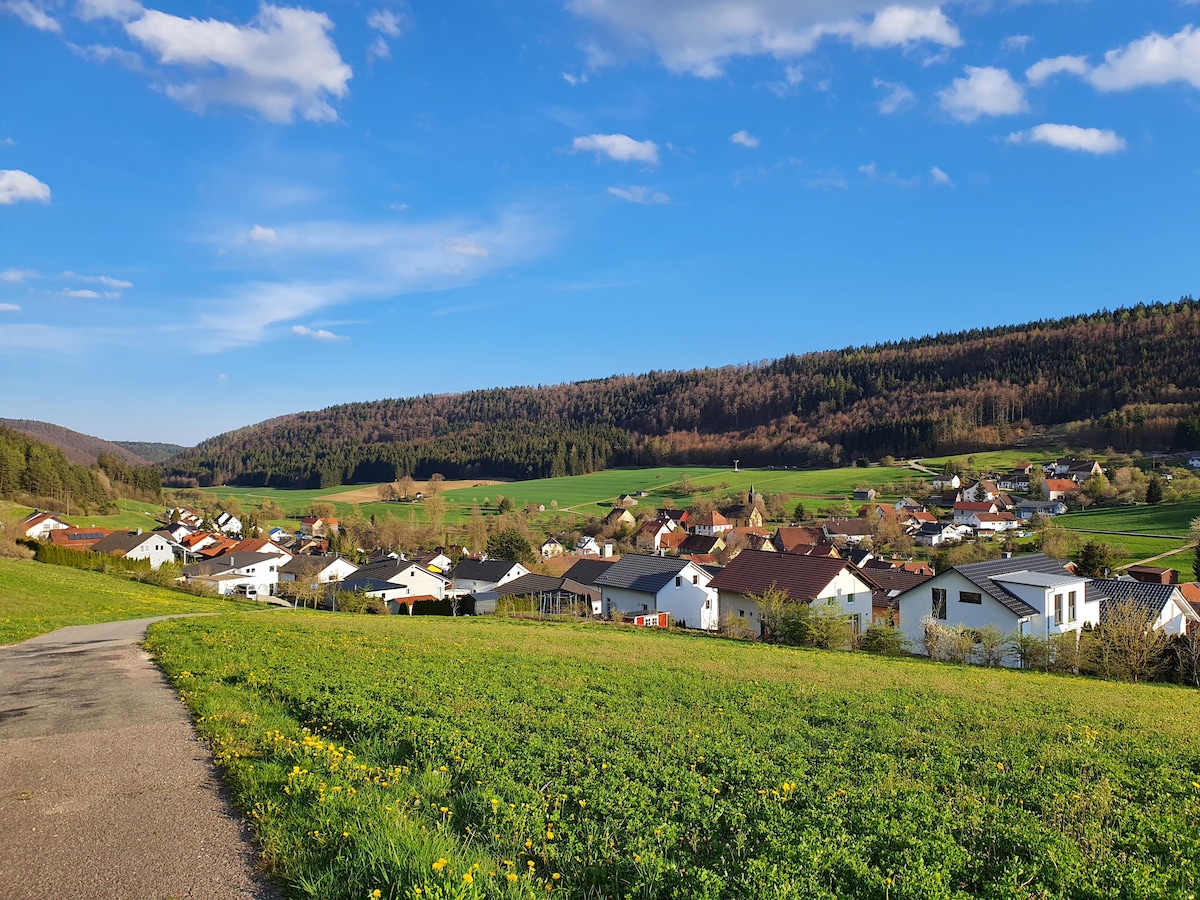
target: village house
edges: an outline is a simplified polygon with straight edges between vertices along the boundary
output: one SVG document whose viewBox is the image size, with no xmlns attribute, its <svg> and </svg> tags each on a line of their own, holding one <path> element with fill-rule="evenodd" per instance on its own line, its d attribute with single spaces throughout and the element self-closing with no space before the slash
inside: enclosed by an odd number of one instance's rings
<svg viewBox="0 0 1200 900">
<path fill-rule="evenodd" d="M 935 476 L 931 484 L 932 490 L 937 491 L 954 490 L 956 491 L 962 487 L 962 479 L 956 474 L 944 474 Z"/>
<path fill-rule="evenodd" d="M 709 536 L 718 535 L 730 530 L 733 526 L 720 512 L 712 511 L 692 521 L 692 532 L 695 534 Z"/>
<path fill-rule="evenodd" d="M 337 533 L 338 529 L 338 520 L 332 517 L 324 518 L 312 516 L 308 516 L 301 519 L 301 531 L 316 537 Z"/>
<path fill-rule="evenodd" d="M 1034 515 L 1040 514 L 1046 516 L 1052 516 L 1064 514 L 1068 511 L 1068 507 L 1060 500 L 1047 501 L 1025 500 L 1018 504 L 1016 512 L 1019 518 L 1025 521 L 1031 520 Z"/>
<path fill-rule="evenodd" d="M 678 626 L 713 631 L 719 626 L 716 590 L 709 587 L 713 575 L 708 570 L 689 560 L 629 553 L 596 578 L 595 585 L 601 589 L 601 616 L 613 616 L 618 609 L 621 613 L 665 612 L 671 615 Z"/>
<path fill-rule="evenodd" d="M 763 524 L 763 518 L 762 513 L 756 505 L 738 504 L 723 509 L 722 514 L 734 528 L 745 527 L 760 528 Z"/>
<path fill-rule="evenodd" d="M 113 532 L 92 545 L 91 551 L 136 561 L 148 560 L 152 569 L 157 570 L 165 563 L 174 562 L 175 556 L 170 538 L 159 532 L 144 532 L 140 529 L 135 532 Z"/>
<path fill-rule="evenodd" d="M 965 523 L 979 533 L 996 533 L 1020 528 L 1022 523 L 1018 517 L 1008 512 L 1001 512 L 997 513 L 973 513 Z"/>
<path fill-rule="evenodd" d="M 996 501 L 1001 490 L 995 481 L 987 480 L 981 480 L 963 489 L 961 496 L 964 501 L 977 502 Z"/>
<path fill-rule="evenodd" d="M 543 559 L 548 559 L 564 555 L 565 549 L 561 542 L 553 536 L 549 536 L 543 543 L 540 548 L 540 554 Z"/>
<path fill-rule="evenodd" d="M 873 501 L 877 498 L 878 494 L 876 490 L 872 488 L 858 489 L 853 491 L 852 499 L 857 502 L 866 501 Z"/>
<path fill-rule="evenodd" d="M 507 583 L 530 573 L 528 568 L 516 561 L 499 559 L 479 560 L 464 558 L 450 573 L 453 590 L 459 593 L 470 594 L 496 590 Z"/>
<path fill-rule="evenodd" d="M 617 507 L 608 513 L 604 520 L 604 526 L 611 528 L 630 527 L 636 525 L 636 519 L 628 509 Z"/>
<path fill-rule="evenodd" d="M 73 527 L 67 522 L 50 513 L 35 511 L 21 521 L 18 527 L 19 532 L 26 538 L 36 540 L 44 540 L 51 531 L 65 529 Z"/>
<path fill-rule="evenodd" d="M 71 527 L 69 528 L 51 530 L 48 534 L 49 541 L 54 545 L 71 549 L 89 551 L 102 539 L 111 533 L 108 529 L 93 527 L 86 528 L 80 527 Z"/>
<path fill-rule="evenodd" d="M 1079 484 L 1069 479 L 1047 478 L 1044 483 L 1046 499 L 1049 501 L 1064 500 L 1078 496 L 1080 492 Z"/>
<path fill-rule="evenodd" d="M 644 551 L 658 553 L 662 538 L 672 533 L 674 529 L 674 523 L 669 520 L 665 521 L 654 519 L 649 519 L 641 525 L 635 537 L 635 546 Z"/>
<path fill-rule="evenodd" d="M 226 534 L 243 534 L 243 524 L 239 518 L 227 512 L 221 512 L 216 519 L 215 523 L 218 530 Z"/>
<path fill-rule="evenodd" d="M 1118 604 L 1131 603 L 1140 612 L 1145 614 L 1148 627 L 1161 630 L 1168 635 L 1185 635 L 1200 622 L 1200 615 L 1176 584 L 1153 584 L 1127 579 L 1091 579 L 1090 588 L 1100 596 L 1100 624 L 1106 622 L 1113 607 Z"/>
<path fill-rule="evenodd" d="M 1029 472 L 1015 471 L 999 478 L 996 483 L 999 489 L 1004 491 L 1029 492 L 1032 480 Z"/>
<path fill-rule="evenodd" d="M 280 582 L 306 584 L 311 586 L 344 581 L 358 571 L 356 566 L 337 555 L 306 555 L 288 559 L 279 568 Z"/>
<path fill-rule="evenodd" d="M 822 524 L 822 531 L 827 542 L 853 547 L 872 536 L 872 522 L 859 518 L 832 518 L 825 520 Z"/>
<path fill-rule="evenodd" d="M 813 556 L 745 551 L 718 572 L 710 584 L 717 592 L 721 619 L 736 620 L 755 634 L 763 633 L 762 609 L 754 597 L 762 595 L 772 588 L 784 594 L 789 601 L 820 605 L 831 602 L 839 613 L 847 615 L 854 633 L 862 633 L 872 622 L 872 593 L 877 587 L 869 577 L 847 560 Z"/>
<path fill-rule="evenodd" d="M 1151 584 L 1178 584 L 1178 571 L 1171 568 L 1143 565 L 1130 565 L 1125 570 L 1125 575 L 1136 581 Z"/>
<path fill-rule="evenodd" d="M 1100 624 L 1100 593 L 1089 589 L 1087 578 L 1074 574 L 1059 560 L 1037 554 L 958 566 L 944 571 L 898 597 L 898 627 L 915 649 L 920 649 L 927 619 L 938 624 L 979 630 L 992 625 L 1005 634 L 1017 632 L 1043 638 Z M 1005 664 L 1015 664 L 1015 659 L 1010 657 Z"/>
<path fill-rule="evenodd" d="M 691 520 L 690 511 L 671 508 L 660 508 L 656 510 L 656 517 L 665 520 L 669 519 L 681 528 L 686 529 Z"/>
<path fill-rule="evenodd" d="M 241 594 L 247 596 L 269 596 L 274 594 L 279 580 L 280 557 L 274 554 L 248 553 L 241 555 L 228 555 L 220 558 L 204 560 L 185 567 L 182 571 L 184 577 L 189 583 L 206 585 L 222 595 Z"/>
<path fill-rule="evenodd" d="M 923 523 L 912 535 L 914 543 L 919 546 L 936 547 L 946 543 L 956 543 L 961 539 L 961 535 L 953 525 L 936 521 L 931 523 Z"/>
<path fill-rule="evenodd" d="M 687 536 L 678 549 L 681 554 L 696 555 L 703 555 L 716 554 L 726 549 L 726 541 L 723 534 L 709 535 L 692 534 Z"/>
<path fill-rule="evenodd" d="M 614 564 L 615 560 L 584 559 L 576 562 L 564 574 L 564 589 L 586 599 L 592 615 L 598 617 L 602 616 L 602 591 L 595 581 Z"/>
<path fill-rule="evenodd" d="M 777 551 L 782 553 L 791 552 L 799 547 L 816 545 L 828 543 L 824 533 L 820 527 L 792 526 L 782 526 L 777 529 L 772 541 Z"/>
<path fill-rule="evenodd" d="M 638 505 L 638 500 L 631 495 L 627 493 L 619 496 L 613 506 L 627 509 Z"/>
<path fill-rule="evenodd" d="M 354 574 L 354 578 L 368 578 L 403 586 L 408 590 L 402 596 L 411 598 L 418 597 L 429 597 L 440 600 L 445 597 L 451 579 L 442 574 L 433 572 L 414 561 L 402 559 L 385 559 L 359 568 Z"/>
<path fill-rule="evenodd" d="M 972 516 L 979 514 L 995 514 L 1000 511 L 998 505 L 993 501 L 977 502 L 970 502 L 962 501 L 955 504 L 952 512 L 953 524 L 963 526 L 970 526 Z"/>
<path fill-rule="evenodd" d="M 904 497 L 894 504 L 894 508 L 897 513 L 902 515 L 906 513 L 911 514 L 925 512 L 927 507 L 922 503 L 910 497 Z"/>
<path fill-rule="evenodd" d="M 1071 480 L 1080 483 L 1095 475 L 1101 474 L 1103 470 L 1099 463 L 1093 460 L 1070 458 L 1065 458 L 1055 461 L 1052 474 L 1056 477 Z"/>
<path fill-rule="evenodd" d="M 581 556 L 594 556 L 599 557 L 601 554 L 601 546 L 594 537 L 586 535 L 582 535 L 576 543 L 574 550 L 575 554 Z"/>
</svg>

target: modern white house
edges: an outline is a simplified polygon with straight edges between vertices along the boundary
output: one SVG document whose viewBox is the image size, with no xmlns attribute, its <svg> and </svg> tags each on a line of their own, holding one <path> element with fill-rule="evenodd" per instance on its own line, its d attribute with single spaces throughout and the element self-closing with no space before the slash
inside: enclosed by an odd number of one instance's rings
<svg viewBox="0 0 1200 900">
<path fill-rule="evenodd" d="M 923 619 L 928 616 L 941 625 L 979 629 L 994 625 L 1005 633 L 1019 633 L 1045 637 L 1101 623 L 1100 593 L 1089 589 L 1089 579 L 1072 573 L 1058 560 L 1037 554 L 958 566 L 943 572 L 898 597 L 898 627 L 915 648 L 919 648 L 924 629 Z"/>
<path fill-rule="evenodd" d="M 280 581 L 286 583 L 290 582 L 313 585 L 344 581 L 358 571 L 356 566 L 339 556 L 333 555 L 306 555 L 288 559 L 279 569 Z"/>
<path fill-rule="evenodd" d="M 712 536 L 720 535 L 733 528 L 733 524 L 721 513 L 712 511 L 699 518 L 692 521 L 692 533 L 697 535 Z"/>
<path fill-rule="evenodd" d="M 406 587 L 409 592 L 403 596 L 420 597 L 432 597 L 439 600 L 444 598 L 450 585 L 450 579 L 439 573 L 432 572 L 415 561 L 388 558 L 358 569 L 354 574 L 355 578 L 372 579 Z"/>
<path fill-rule="evenodd" d="M 540 553 L 543 559 L 549 559 L 555 557 L 562 556 L 565 550 L 561 542 L 551 535 L 543 543 L 540 549 Z"/>
<path fill-rule="evenodd" d="M 453 590 L 461 594 L 472 594 L 497 590 L 506 583 L 531 573 L 527 567 L 517 561 L 500 559 L 478 560 L 467 557 L 461 560 L 450 574 Z"/>
<path fill-rule="evenodd" d="M 587 556 L 595 556 L 599 557 L 601 554 L 601 546 L 593 536 L 584 535 L 577 541 L 574 551 L 576 555 Z"/>
<path fill-rule="evenodd" d="M 630 553 L 613 564 L 595 579 L 595 584 L 600 590 L 600 615 L 608 617 L 616 611 L 626 614 L 665 612 L 670 614 L 678 626 L 716 631 L 720 621 L 717 590 L 710 586 L 713 576 L 707 569 L 689 560 Z"/>
<path fill-rule="evenodd" d="M 760 595 L 773 588 L 784 593 L 790 601 L 818 606 L 832 602 L 839 612 L 848 616 L 853 630 L 857 634 L 869 627 L 872 621 L 872 594 L 879 586 L 847 559 L 745 550 L 739 554 L 713 578 L 709 586 L 718 590 L 719 611 L 721 618 L 735 618 L 752 632 L 762 634 L 762 609 L 752 596 Z"/>
<path fill-rule="evenodd" d="M 223 511 L 215 520 L 218 530 L 227 534 L 241 534 L 243 530 L 243 524 L 239 518 Z"/>
<path fill-rule="evenodd" d="M 139 530 L 135 532 L 113 532 L 91 546 L 91 551 L 134 560 L 148 560 L 152 569 L 156 570 L 164 564 L 175 561 L 174 541 L 163 532 L 144 532 Z"/>
<path fill-rule="evenodd" d="M 227 555 L 189 565 L 182 570 L 188 582 L 208 585 L 222 595 L 253 592 L 261 596 L 274 595 L 279 579 L 279 570 L 282 561 L 280 557 L 271 553 L 246 553 Z"/>
<path fill-rule="evenodd" d="M 1145 583 L 1129 579 L 1093 579 L 1090 583 L 1092 590 L 1100 595 L 1100 622 L 1106 621 L 1109 612 L 1116 603 L 1131 602 L 1146 615 L 1148 624 L 1151 628 L 1160 629 L 1171 635 L 1182 635 L 1187 633 L 1189 627 L 1200 621 L 1200 613 L 1184 597 L 1178 585 Z"/>
<path fill-rule="evenodd" d="M 996 513 L 974 513 L 967 520 L 966 524 L 978 532 L 993 533 L 1017 529 L 1021 527 L 1021 521 L 1016 515 L 1006 512 Z"/>
<path fill-rule="evenodd" d="M 962 486 L 961 478 L 956 474 L 934 476 L 931 487 L 934 491 L 951 489 L 956 490 Z"/>
</svg>

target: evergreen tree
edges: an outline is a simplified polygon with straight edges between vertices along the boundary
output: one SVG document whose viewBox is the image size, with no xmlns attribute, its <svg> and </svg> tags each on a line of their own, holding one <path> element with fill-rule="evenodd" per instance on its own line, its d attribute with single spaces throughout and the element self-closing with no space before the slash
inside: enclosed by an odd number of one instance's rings
<svg viewBox="0 0 1200 900">
<path fill-rule="evenodd" d="M 1111 547 L 1107 543 L 1087 541 L 1075 557 L 1077 574 L 1090 578 L 1102 577 L 1111 569 L 1113 560 Z"/>
<path fill-rule="evenodd" d="M 1146 502 L 1151 505 L 1155 505 L 1161 502 L 1163 498 L 1163 490 L 1161 481 L 1156 474 L 1150 480 L 1147 486 L 1146 497 Z"/>
<path fill-rule="evenodd" d="M 491 536 L 487 543 L 487 554 L 491 558 L 514 560 L 528 566 L 534 562 L 534 553 L 532 548 L 521 532 L 515 529 L 507 529 Z"/>
</svg>

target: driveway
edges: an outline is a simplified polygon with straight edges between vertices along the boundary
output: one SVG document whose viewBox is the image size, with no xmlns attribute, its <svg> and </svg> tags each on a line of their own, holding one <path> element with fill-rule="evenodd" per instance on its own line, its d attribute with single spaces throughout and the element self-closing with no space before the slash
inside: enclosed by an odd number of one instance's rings
<svg viewBox="0 0 1200 900">
<path fill-rule="evenodd" d="M 0 650 L 0 894 L 7 900 L 54 897 L 138 900 L 255 898 L 274 900 L 279 893 L 260 876 L 250 835 L 225 795 L 208 750 L 197 740 L 185 708 L 170 685 L 138 645 L 153 618 L 62 629 Z"/>
</svg>

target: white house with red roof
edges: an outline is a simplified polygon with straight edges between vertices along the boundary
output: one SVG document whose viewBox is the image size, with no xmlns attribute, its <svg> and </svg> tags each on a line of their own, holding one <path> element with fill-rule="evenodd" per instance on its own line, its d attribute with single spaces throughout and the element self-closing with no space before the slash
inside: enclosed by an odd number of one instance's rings
<svg viewBox="0 0 1200 900">
<path fill-rule="evenodd" d="M 70 524 L 50 513 L 36 511 L 23 519 L 19 527 L 25 538 L 40 540 L 46 539 L 51 531 L 72 528 Z"/>
</svg>

